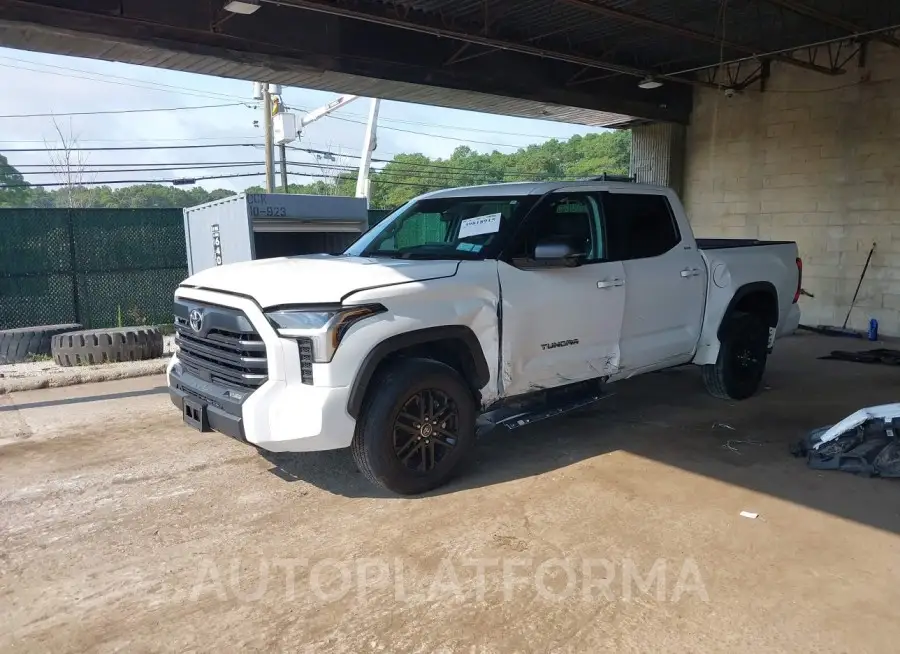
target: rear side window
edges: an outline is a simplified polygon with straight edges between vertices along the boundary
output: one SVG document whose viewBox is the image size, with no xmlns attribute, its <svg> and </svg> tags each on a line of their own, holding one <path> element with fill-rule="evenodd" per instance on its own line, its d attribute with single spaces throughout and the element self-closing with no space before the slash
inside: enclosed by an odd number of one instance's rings
<svg viewBox="0 0 900 654">
<path fill-rule="evenodd" d="M 655 257 L 664 254 L 680 243 L 681 238 L 667 198 L 663 195 L 616 193 L 603 193 L 603 205 L 611 260 L 628 260 Z"/>
</svg>

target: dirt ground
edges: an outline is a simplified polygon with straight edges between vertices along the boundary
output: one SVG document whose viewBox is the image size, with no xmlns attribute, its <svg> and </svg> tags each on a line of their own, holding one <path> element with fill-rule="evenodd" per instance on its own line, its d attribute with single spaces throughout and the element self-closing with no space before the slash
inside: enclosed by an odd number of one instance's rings
<svg viewBox="0 0 900 654">
<path fill-rule="evenodd" d="M 783 342 L 771 362 L 763 394 L 733 405 L 706 396 L 695 368 L 682 368 L 615 385 L 615 395 L 588 412 L 485 438 L 463 477 L 427 498 L 386 497 L 364 482 L 346 451 L 275 457 L 214 433 L 191 432 L 170 404 L 161 377 L 0 395 L 0 650 L 6 652 L 161 651 L 440 652 L 895 651 L 900 637 L 900 483 L 813 471 L 788 455 L 788 444 L 813 427 L 828 424 L 861 407 L 898 400 L 900 369 L 815 359 L 818 355 L 852 342 L 801 335 Z M 739 516 L 743 510 L 759 513 L 757 520 Z"/>
</svg>

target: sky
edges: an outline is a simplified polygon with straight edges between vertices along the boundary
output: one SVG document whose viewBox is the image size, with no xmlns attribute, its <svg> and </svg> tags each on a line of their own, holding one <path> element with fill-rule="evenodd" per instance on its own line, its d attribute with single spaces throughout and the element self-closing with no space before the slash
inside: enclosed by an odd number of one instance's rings
<svg viewBox="0 0 900 654">
<path fill-rule="evenodd" d="M 253 98 L 252 82 L 118 63 L 0 48 L 0 152 L 35 185 L 62 181 L 51 169 L 53 154 L 44 149 L 62 145 L 56 126 L 66 141 L 84 149 L 132 146 L 207 145 L 231 144 L 227 147 L 129 151 L 94 150 L 80 154 L 87 168 L 97 169 L 108 163 L 138 168 L 154 163 L 159 169 L 153 172 L 92 172 L 85 175 L 85 182 L 121 180 L 156 180 L 247 173 L 247 178 L 198 180 L 203 187 L 239 190 L 263 182 L 263 127 L 253 125 L 262 118 L 262 107 Z M 421 153 L 431 157 L 447 157 L 462 144 L 481 152 L 513 152 L 519 147 L 604 130 L 587 126 L 501 116 L 392 101 L 381 102 L 375 158 L 389 159 L 396 153 Z M 370 99 L 360 99 L 306 128 L 301 139 L 290 146 L 331 151 L 342 165 L 355 165 L 362 146 Z M 338 98 L 338 94 L 286 86 L 281 93 L 286 106 L 300 115 Z M 212 105 L 231 105 L 168 111 L 66 116 L 65 113 L 147 109 L 168 109 Z M 316 164 L 314 154 L 296 151 L 289 153 L 289 160 Z M 309 183 L 313 178 L 291 175 L 291 183 Z M 239 162 L 248 165 L 214 168 L 210 165 Z M 322 174 L 317 167 L 301 167 L 294 170 Z M 39 149 L 37 153 L 16 151 L 23 149 Z"/>
</svg>

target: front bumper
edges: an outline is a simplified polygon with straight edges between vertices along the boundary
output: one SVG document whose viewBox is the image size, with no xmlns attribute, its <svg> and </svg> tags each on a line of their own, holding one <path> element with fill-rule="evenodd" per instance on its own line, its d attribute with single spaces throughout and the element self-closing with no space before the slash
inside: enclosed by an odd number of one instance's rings
<svg viewBox="0 0 900 654">
<path fill-rule="evenodd" d="M 265 343 L 268 362 L 268 380 L 254 390 L 232 389 L 200 379 L 181 365 L 176 352 L 169 363 L 167 375 L 172 402 L 184 412 L 184 400 L 203 406 L 206 417 L 205 427 L 273 452 L 301 452 L 345 448 L 351 445 L 356 423 L 347 411 L 350 388 L 318 386 L 303 383 L 297 343 L 293 340 L 280 337 L 268 323 L 259 307 L 251 299 L 197 289 L 179 289 L 177 296 L 197 302 L 230 307 L 243 311 Z"/>
<path fill-rule="evenodd" d="M 185 400 L 192 401 L 201 404 L 205 410 L 205 423 L 202 428 L 208 427 L 213 430 L 239 440 L 246 440 L 244 432 L 242 414 L 240 403 L 225 395 L 225 390 L 208 383 L 186 372 L 174 362 L 170 362 L 168 377 L 170 398 L 175 406 L 183 413 Z"/>
</svg>

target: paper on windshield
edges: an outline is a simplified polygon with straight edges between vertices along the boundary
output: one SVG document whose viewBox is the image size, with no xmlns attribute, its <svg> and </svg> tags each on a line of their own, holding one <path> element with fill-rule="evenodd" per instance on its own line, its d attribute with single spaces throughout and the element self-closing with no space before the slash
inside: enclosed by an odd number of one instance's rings
<svg viewBox="0 0 900 654">
<path fill-rule="evenodd" d="M 495 213 L 464 219 L 461 223 L 458 238 L 461 239 L 474 236 L 499 232 L 502 215 L 501 213 Z"/>
</svg>

